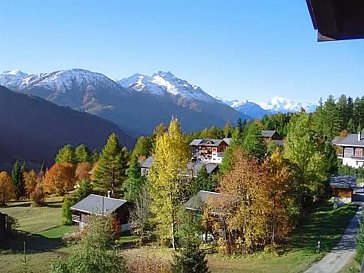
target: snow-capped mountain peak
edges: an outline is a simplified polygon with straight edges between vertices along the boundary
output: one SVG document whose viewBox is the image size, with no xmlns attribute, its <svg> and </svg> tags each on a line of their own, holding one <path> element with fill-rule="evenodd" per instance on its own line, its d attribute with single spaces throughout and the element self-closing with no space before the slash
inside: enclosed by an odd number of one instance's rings
<svg viewBox="0 0 364 273">
<path fill-rule="evenodd" d="M 0 74 L 0 85 L 6 86 L 7 87 L 11 89 L 14 89 L 21 85 L 22 81 L 27 77 L 29 76 L 28 74 L 23 72 L 19 70 L 13 70 L 9 71 L 6 71 L 2 74 Z"/>
<path fill-rule="evenodd" d="M 144 75 L 140 74 L 135 74 L 127 78 L 123 79 L 117 82 L 123 87 L 131 89 L 135 91 L 161 96 L 169 95 L 178 96 L 182 97 L 188 100 L 198 100 L 208 102 L 216 102 L 216 99 L 215 99 L 206 93 L 199 87 L 177 77 L 171 72 L 158 71 L 151 76 Z"/>
<path fill-rule="evenodd" d="M 86 89 L 94 89 L 98 86 L 103 86 L 111 89 L 116 88 L 120 89 L 119 85 L 104 75 L 103 74 L 81 69 L 72 69 L 68 70 L 61 70 L 49 73 L 32 74 L 30 75 L 19 70 L 9 71 L 0 74 L 0 84 L 13 90 L 18 91 L 22 90 L 26 88 L 35 87 L 43 88 L 60 92 L 68 90 L 77 87 L 83 87 Z"/>
<path fill-rule="evenodd" d="M 309 112 L 315 111 L 317 105 L 312 103 L 303 102 L 295 102 L 291 100 L 281 97 L 275 96 L 277 97 L 273 97 L 270 101 L 258 103 L 263 109 L 268 110 L 273 112 L 296 112 L 301 110 L 302 108 Z"/>
</svg>

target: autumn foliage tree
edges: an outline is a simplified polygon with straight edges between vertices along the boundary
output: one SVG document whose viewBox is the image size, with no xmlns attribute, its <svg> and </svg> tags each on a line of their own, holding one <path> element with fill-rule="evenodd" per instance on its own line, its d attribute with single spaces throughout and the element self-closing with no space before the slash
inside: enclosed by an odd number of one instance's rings
<svg viewBox="0 0 364 273">
<path fill-rule="evenodd" d="M 30 197 L 31 193 L 34 192 L 35 189 L 39 181 L 39 177 L 35 171 L 33 170 L 29 170 L 31 171 L 25 172 L 23 174 L 23 179 L 25 183 L 25 189 L 27 198 L 28 197 Z"/>
<path fill-rule="evenodd" d="M 256 158 L 252 158 L 249 154 L 238 147 L 234 152 L 234 163 L 230 172 L 226 173 L 222 180 L 219 190 L 221 195 L 220 198 L 208 201 L 207 210 L 212 214 L 218 212 L 220 216 L 218 228 L 222 229 L 226 236 L 227 251 L 232 252 L 241 251 L 248 252 L 259 249 L 268 244 L 285 238 L 290 228 L 285 196 L 290 182 L 288 169 L 285 168 L 282 161 L 277 156 L 261 164 Z"/>
<path fill-rule="evenodd" d="M 85 180 L 89 181 L 90 179 L 91 174 L 90 173 L 93 167 L 91 163 L 87 162 L 80 162 L 82 163 L 78 163 L 76 167 L 75 174 L 77 181 L 81 181 Z"/>
<path fill-rule="evenodd" d="M 55 163 L 47 172 L 44 179 L 44 188 L 47 193 L 55 194 L 62 196 L 68 191 L 72 190 L 75 185 L 75 169 L 74 165 L 67 163 Z"/>
<path fill-rule="evenodd" d="M 3 205 L 10 200 L 16 197 L 15 190 L 15 188 L 13 184 L 11 176 L 5 171 L 1 171 L 3 172 L 0 172 L 0 205 Z"/>
<path fill-rule="evenodd" d="M 180 196 L 182 184 L 180 175 L 182 171 L 186 169 L 189 156 L 188 144 L 181 130 L 180 125 L 176 119 L 172 119 L 169 126 L 168 131 L 158 136 L 156 140 L 156 144 L 154 156 L 154 162 L 150 174 L 150 184 L 151 190 L 150 194 L 152 201 L 151 206 L 151 210 L 153 214 L 153 220 L 157 227 L 158 235 L 163 243 L 170 242 L 175 249 L 176 216 L 178 208 L 180 204 Z"/>
</svg>

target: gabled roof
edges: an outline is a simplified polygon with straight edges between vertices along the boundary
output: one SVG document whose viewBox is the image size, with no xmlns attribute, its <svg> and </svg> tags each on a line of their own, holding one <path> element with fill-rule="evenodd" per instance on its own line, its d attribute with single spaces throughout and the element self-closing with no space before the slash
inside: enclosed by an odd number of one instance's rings
<svg viewBox="0 0 364 273">
<path fill-rule="evenodd" d="M 208 191 L 200 190 L 197 194 L 190 198 L 184 205 L 186 208 L 190 210 L 201 211 L 209 198 L 213 198 L 214 199 L 219 198 L 220 194 L 221 193 L 212 192 Z"/>
<path fill-rule="evenodd" d="M 153 156 L 151 156 L 149 157 L 140 163 L 141 168 L 150 168 L 153 164 L 154 160 Z"/>
<path fill-rule="evenodd" d="M 333 188 L 343 188 L 352 189 L 356 187 L 357 187 L 356 180 L 357 180 L 355 176 L 332 176 L 330 180 L 330 186 Z"/>
<path fill-rule="evenodd" d="M 364 129 L 361 133 L 355 134 L 349 134 L 345 137 L 340 137 L 338 136 L 333 139 L 332 144 L 340 146 L 347 146 L 360 147 L 364 147 Z M 359 139 L 360 137 L 360 141 Z"/>
<path fill-rule="evenodd" d="M 122 206 L 128 202 L 125 200 L 112 198 L 100 196 L 101 195 L 90 194 L 85 198 L 80 201 L 71 207 L 70 209 L 74 211 L 78 211 L 90 214 L 108 214 L 112 213 Z"/>
<path fill-rule="evenodd" d="M 192 146 L 212 146 L 216 147 L 220 145 L 224 140 L 222 139 L 193 139 L 195 140 L 191 141 L 189 145 Z"/>
<path fill-rule="evenodd" d="M 216 170 L 218 168 L 219 164 L 215 163 L 206 163 L 199 161 L 195 161 L 197 162 L 189 162 L 187 165 L 187 169 L 184 175 L 188 175 L 189 176 L 192 174 L 193 177 L 196 177 L 201 169 L 203 165 L 205 165 L 207 173 L 210 174 Z"/>
<path fill-rule="evenodd" d="M 262 129 L 261 134 L 263 138 L 269 138 L 274 137 L 272 136 L 277 133 L 276 132 L 275 130 L 263 130 Z"/>
<path fill-rule="evenodd" d="M 230 145 L 232 138 L 223 138 L 223 141 L 228 145 Z"/>
</svg>

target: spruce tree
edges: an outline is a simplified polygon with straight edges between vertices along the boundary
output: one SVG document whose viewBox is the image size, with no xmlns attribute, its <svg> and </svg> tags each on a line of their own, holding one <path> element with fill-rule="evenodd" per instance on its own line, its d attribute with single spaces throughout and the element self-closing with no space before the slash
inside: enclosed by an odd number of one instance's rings
<svg viewBox="0 0 364 273">
<path fill-rule="evenodd" d="M 91 179 L 94 185 L 94 189 L 101 194 L 105 194 L 110 190 L 113 197 L 119 197 L 121 194 L 123 182 L 125 181 L 126 177 L 126 173 L 128 158 L 128 154 L 126 150 L 121 148 L 119 144 L 118 138 L 115 133 L 109 136 L 106 144 L 103 149 L 95 168 Z"/>
<path fill-rule="evenodd" d="M 59 149 L 59 150 L 56 156 L 55 161 L 57 163 L 68 163 L 72 164 L 76 163 L 74 152 L 72 145 L 68 144 Z"/>
<path fill-rule="evenodd" d="M 21 197 L 25 195 L 25 184 L 23 180 L 22 173 L 22 171 L 24 168 L 19 162 L 17 159 L 13 166 L 11 174 L 13 183 L 14 185 L 16 197 L 17 200 Z"/>
<path fill-rule="evenodd" d="M 201 233 L 201 226 L 199 222 L 194 215 L 184 209 L 179 211 L 178 220 L 179 218 L 178 233 L 178 237 L 179 247 L 178 252 L 174 254 L 173 259 L 171 266 L 172 272 L 177 273 L 205 273 L 209 272 L 207 264 L 206 255 L 203 251 L 199 249 L 200 241 L 199 236 Z"/>
<path fill-rule="evenodd" d="M 151 137 L 141 136 L 137 141 L 137 143 L 136 143 L 132 153 L 132 156 L 138 158 L 136 159 L 142 158 L 146 158 L 150 156 L 152 154 L 153 142 Z"/>
<path fill-rule="evenodd" d="M 266 147 L 263 141 L 263 139 L 261 135 L 261 132 L 256 124 L 256 123 L 253 122 L 246 126 L 245 129 L 244 133 L 244 137 L 241 148 L 246 151 L 252 156 L 256 158 L 260 161 L 263 161 L 264 158 L 267 151 L 266 152 Z"/>
<path fill-rule="evenodd" d="M 197 193 L 197 192 L 201 190 L 211 191 L 215 188 L 214 187 L 211 175 L 210 176 L 207 172 L 206 166 L 204 164 L 199 171 L 197 176 L 194 180 L 192 184 L 192 188 L 191 192 L 193 195 Z"/>
<path fill-rule="evenodd" d="M 145 182 L 145 178 L 141 174 L 141 168 L 137 158 L 133 156 L 129 167 L 127 171 L 127 180 L 125 181 L 126 199 L 129 201 L 135 201 L 139 195 L 143 186 L 144 186 Z"/>
<path fill-rule="evenodd" d="M 75 159 L 76 163 L 89 162 L 90 160 L 90 154 L 87 147 L 83 144 L 81 144 L 76 147 L 74 155 L 75 155 Z"/>
</svg>

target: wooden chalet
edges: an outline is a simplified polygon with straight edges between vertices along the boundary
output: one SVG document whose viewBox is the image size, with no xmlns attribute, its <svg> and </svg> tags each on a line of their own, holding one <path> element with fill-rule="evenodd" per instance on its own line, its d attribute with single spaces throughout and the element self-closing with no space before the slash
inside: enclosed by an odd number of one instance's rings
<svg viewBox="0 0 364 273">
<path fill-rule="evenodd" d="M 354 176 L 333 176 L 335 177 L 331 177 L 330 184 L 331 189 L 332 187 L 333 194 L 335 201 L 335 203 L 350 203 L 352 202 L 353 194 L 354 191 L 357 187 L 356 181 L 356 177 Z"/>
<path fill-rule="evenodd" d="M 221 163 L 224 156 L 225 151 L 229 145 L 231 140 L 230 138 L 226 138 L 222 139 L 194 139 L 189 145 L 191 148 L 193 157 L 196 159 L 206 162 L 215 163 Z"/>
<path fill-rule="evenodd" d="M 129 221 L 130 211 L 132 204 L 125 200 L 112 198 L 93 194 L 91 194 L 74 205 L 70 208 L 72 212 L 72 221 L 78 225 L 82 230 L 87 223 L 88 223 L 90 215 L 108 215 L 112 214 L 120 225 L 120 232 L 130 230 Z"/>
<path fill-rule="evenodd" d="M 356 168 L 363 167 L 364 165 L 364 130 L 356 134 L 349 134 L 344 137 L 338 137 L 340 136 L 335 137 L 332 143 L 336 149 L 338 158 L 342 160 L 342 164 L 345 165 Z"/>
</svg>

